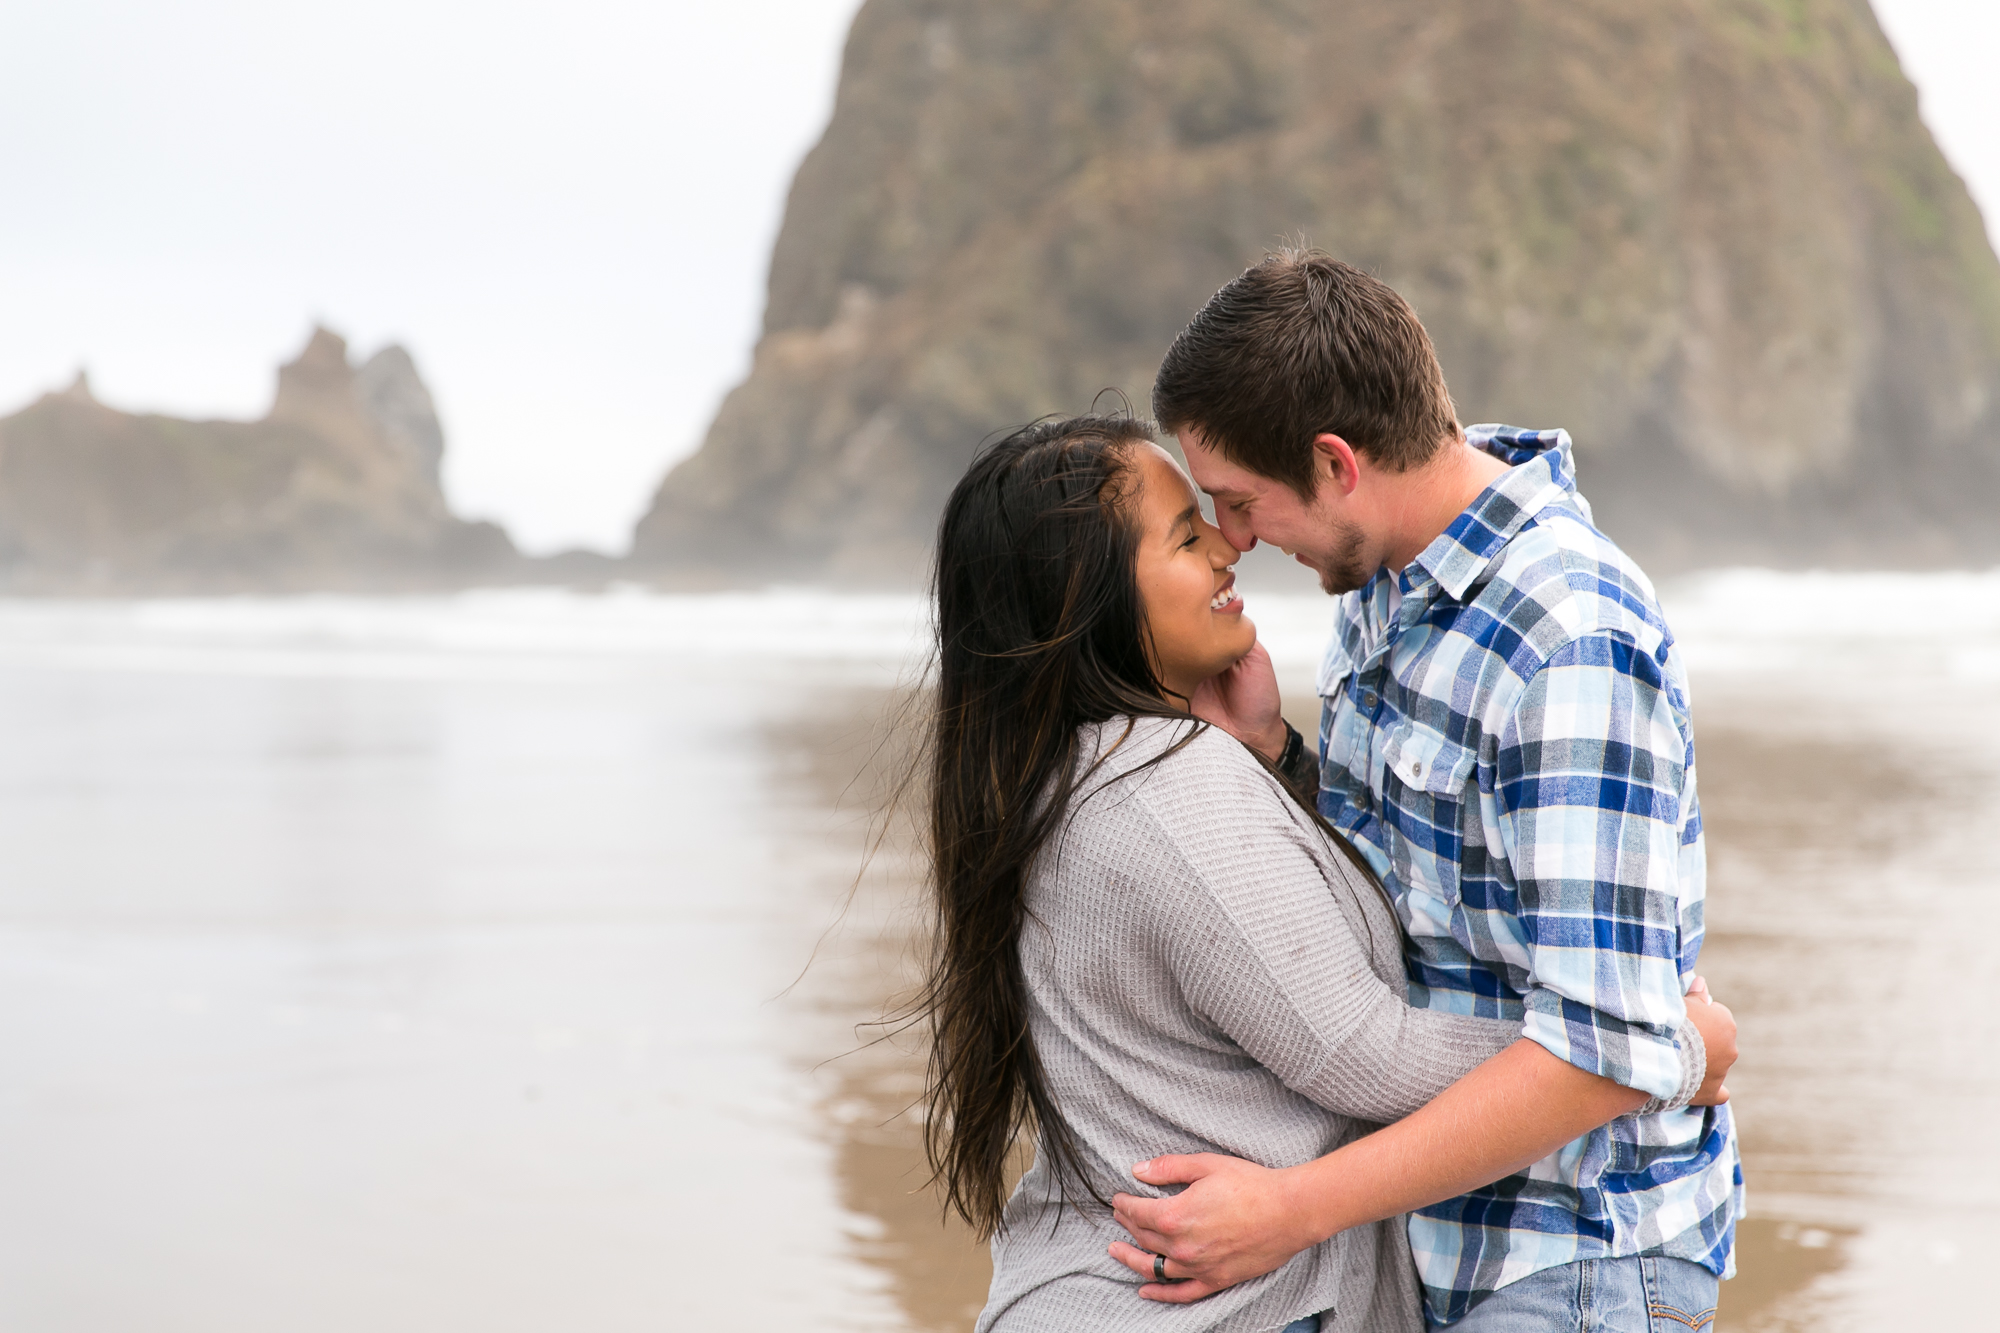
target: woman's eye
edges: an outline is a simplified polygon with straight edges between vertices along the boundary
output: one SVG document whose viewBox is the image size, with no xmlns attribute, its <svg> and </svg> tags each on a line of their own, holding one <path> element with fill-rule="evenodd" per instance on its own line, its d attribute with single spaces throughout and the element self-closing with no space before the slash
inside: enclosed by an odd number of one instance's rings
<svg viewBox="0 0 2000 1333">
<path fill-rule="evenodd" d="M 1180 549 L 1186 549 L 1196 544 L 1199 539 L 1199 533 L 1191 532 L 1185 541 L 1181 544 Z"/>
</svg>

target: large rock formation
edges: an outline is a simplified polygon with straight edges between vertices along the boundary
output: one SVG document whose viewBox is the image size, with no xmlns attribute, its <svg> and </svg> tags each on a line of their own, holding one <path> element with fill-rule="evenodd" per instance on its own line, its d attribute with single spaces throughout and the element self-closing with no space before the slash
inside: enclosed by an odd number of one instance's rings
<svg viewBox="0 0 2000 1333">
<path fill-rule="evenodd" d="M 95 401 L 84 378 L 0 421 L 0 590 L 104 592 L 388 588 L 448 585 L 511 571 L 519 560 L 507 535 L 493 524 L 464 522 L 449 513 L 438 479 L 444 440 L 428 392 L 402 348 L 384 348 L 356 371 L 339 336 L 319 328 L 296 360 L 280 368 L 272 411 L 260 422 L 196 421 L 118 411 Z"/>
<path fill-rule="evenodd" d="M 1660 568 L 1722 562 L 1929 564 L 2000 559 L 2000 269 L 1969 197 L 1918 119 L 1916 99 L 1864 0 L 1454 0 L 1415 6 L 1368 0 L 868 0 L 851 32 L 832 123 L 798 173 L 772 263 L 764 331 L 749 378 L 727 398 L 700 451 L 669 474 L 636 535 L 636 555 L 655 564 L 868 579 L 908 577 L 919 568 L 939 501 L 982 435 L 1121 387 L 1143 409 L 1157 357 L 1212 290 L 1283 239 L 1302 236 L 1387 278 L 1414 302 L 1436 339 L 1463 419 L 1566 426 L 1576 436 L 1582 483 L 1609 532 Z"/>
</svg>

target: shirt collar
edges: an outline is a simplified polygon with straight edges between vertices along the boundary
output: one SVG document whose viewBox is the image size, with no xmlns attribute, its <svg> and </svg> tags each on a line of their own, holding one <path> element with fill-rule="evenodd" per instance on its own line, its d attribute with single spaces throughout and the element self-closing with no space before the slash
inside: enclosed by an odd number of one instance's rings
<svg viewBox="0 0 2000 1333">
<path fill-rule="evenodd" d="M 1539 511 L 1567 497 L 1582 505 L 1576 492 L 1571 440 L 1565 430 L 1527 430 L 1488 423 L 1465 428 L 1466 442 L 1509 464 L 1509 470 L 1487 487 L 1403 572 L 1408 593 L 1426 576 L 1456 601 L 1462 598 L 1501 550 Z"/>
</svg>

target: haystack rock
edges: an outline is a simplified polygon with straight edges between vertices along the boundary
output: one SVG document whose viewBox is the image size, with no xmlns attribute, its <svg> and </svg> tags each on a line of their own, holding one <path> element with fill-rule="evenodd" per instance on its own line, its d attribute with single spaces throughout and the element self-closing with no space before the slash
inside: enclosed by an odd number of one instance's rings
<svg viewBox="0 0 2000 1333">
<path fill-rule="evenodd" d="M 1583 484 L 1606 530 L 1660 570 L 1716 563 L 1935 565 L 2000 559 L 2000 269 L 1975 208 L 1918 117 L 1917 99 L 1865 0 L 1659 0 L 1455 0 L 1412 6 L 1365 0 L 868 0 L 851 29 L 832 122 L 797 174 L 771 266 L 765 323 L 749 377 L 728 396 L 698 453 L 670 472 L 636 534 L 636 557 L 659 567 L 892 582 L 918 574 L 941 499 L 980 439 L 997 428 L 1089 406 L 1101 389 L 1122 388 L 1143 411 L 1157 358 L 1215 287 L 1286 239 L 1303 237 L 1385 278 L 1412 300 L 1435 337 L 1463 420 L 1570 428 Z"/>
<path fill-rule="evenodd" d="M 503 574 L 519 562 L 509 537 L 495 525 L 462 521 L 450 513 L 438 480 L 444 439 L 428 392 L 403 348 L 385 348 L 356 370 L 341 337 L 318 328 L 296 360 L 281 367 L 272 410 L 259 422 L 197 421 L 122 412 L 97 402 L 84 378 L 0 421 L 0 587 L 11 591 L 118 592 L 398 588 L 448 585 Z"/>
</svg>

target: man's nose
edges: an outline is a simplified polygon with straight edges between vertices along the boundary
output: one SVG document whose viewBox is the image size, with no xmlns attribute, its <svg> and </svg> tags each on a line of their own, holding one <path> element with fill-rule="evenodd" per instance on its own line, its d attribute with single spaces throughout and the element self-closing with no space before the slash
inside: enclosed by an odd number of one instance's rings
<svg viewBox="0 0 2000 1333">
<path fill-rule="evenodd" d="M 1226 541 L 1240 553 L 1247 553 L 1257 545 L 1257 539 L 1251 531 L 1249 526 L 1240 516 L 1234 515 L 1225 510 L 1218 517 L 1218 526 Z"/>
</svg>

